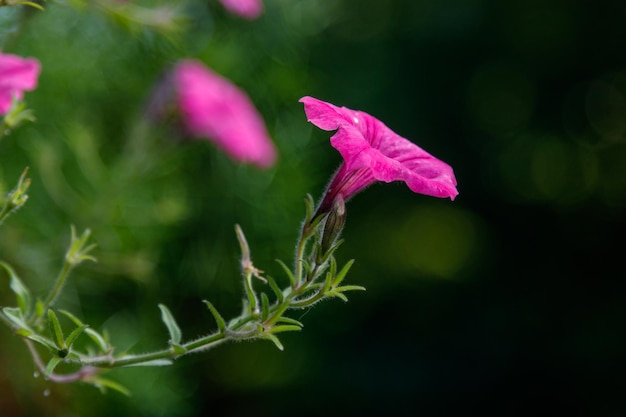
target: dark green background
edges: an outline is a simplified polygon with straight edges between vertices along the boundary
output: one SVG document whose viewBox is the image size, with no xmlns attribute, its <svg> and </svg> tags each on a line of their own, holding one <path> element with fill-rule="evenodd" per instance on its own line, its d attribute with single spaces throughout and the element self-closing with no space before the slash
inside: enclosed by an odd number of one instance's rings
<svg viewBox="0 0 626 417">
<path fill-rule="evenodd" d="M 150 30 L 126 31 L 93 6 L 79 10 L 52 1 L 29 19 L 18 36 L 8 41 L 9 22 L 20 17 L 13 10 L 1 7 L 3 51 L 41 59 L 43 69 L 38 90 L 25 95 L 38 120 L 0 141 L 0 184 L 7 192 L 27 164 L 33 181 L 27 206 L 0 228 L 0 258 L 12 264 L 35 293 L 44 294 L 54 278 L 69 239 L 69 224 L 92 229 L 99 263 L 83 265 L 74 274 L 58 306 L 72 310 L 97 329 L 107 328 L 117 346 L 139 352 L 164 346 L 167 336 L 156 304 L 168 304 L 189 339 L 216 327 L 200 300 L 209 299 L 227 316 L 237 315 L 241 296 L 234 224 L 239 222 L 248 236 L 255 265 L 286 284 L 275 258 L 290 262 L 307 192 L 318 198 L 340 159 L 325 133 L 307 123 L 298 98 L 307 95 L 370 113 L 455 168 L 460 194 L 454 202 L 413 194 L 402 184 L 376 185 L 351 200 L 339 261 L 357 259 L 347 282 L 368 287 L 366 293 L 352 293 L 349 303 L 331 301 L 291 316 L 305 322 L 303 333 L 283 336 L 284 353 L 265 342 L 225 345 L 210 352 L 183 358 L 170 368 L 117 370 L 108 374 L 134 391 L 131 398 L 81 385 L 57 386 L 33 377 L 34 368 L 22 342 L 3 329 L 0 346 L 0 416 L 169 416 L 472 415 L 523 416 L 540 414 L 606 416 L 626 415 L 624 372 L 626 303 L 626 52 L 626 6 L 621 1 L 355 0 L 267 0 L 265 16 L 252 23 L 227 15 L 216 1 L 179 4 L 190 19 L 187 32 L 173 42 Z M 155 125 L 136 152 L 129 144 L 152 89 L 173 62 L 195 56 L 246 90 L 262 113 L 281 155 L 278 164 L 267 172 L 235 164 L 205 141 L 183 141 L 171 126 Z M 0 304 L 13 303 L 6 280 Z"/>
</svg>

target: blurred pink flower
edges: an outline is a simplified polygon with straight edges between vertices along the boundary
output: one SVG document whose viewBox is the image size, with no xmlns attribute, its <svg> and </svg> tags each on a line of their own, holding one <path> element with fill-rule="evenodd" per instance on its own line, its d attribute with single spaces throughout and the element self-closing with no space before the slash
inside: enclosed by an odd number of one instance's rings
<svg viewBox="0 0 626 417">
<path fill-rule="evenodd" d="M 13 96 L 20 101 L 23 97 L 23 92 L 35 89 L 40 71 L 40 65 L 39 61 L 33 58 L 22 58 L 18 56 L 10 54 L 4 54 L 0 51 L 0 115 L 6 114 L 11 106 Z"/>
<path fill-rule="evenodd" d="M 209 138 L 221 149 L 237 161 L 251 163 L 263 168 L 271 167 L 276 159 L 276 150 L 268 134 L 262 118 L 246 94 L 235 86 L 231 82 L 212 71 L 200 62 L 195 60 L 182 60 L 175 67 L 173 77 L 177 100 L 183 122 L 191 135 Z"/>
<path fill-rule="evenodd" d="M 340 196 L 346 201 L 355 194 L 377 181 L 389 182 L 396 181 L 404 181 L 412 191 L 430 196 L 454 199 L 458 193 L 452 168 L 444 162 L 432 156 L 410 141 L 398 135 L 377 119 L 365 112 L 352 110 L 345 107 L 337 107 L 329 103 L 310 97 L 304 97 L 299 101 L 303 103 L 308 120 L 316 126 L 327 131 L 338 130 L 330 139 L 332 146 L 340 152 L 344 160 L 330 182 L 315 215 L 329 211 L 336 197 Z"/>
<path fill-rule="evenodd" d="M 262 14 L 263 10 L 263 5 L 261 0 L 220 0 L 224 7 L 232 13 L 244 18 L 252 20 L 258 18 Z"/>
</svg>

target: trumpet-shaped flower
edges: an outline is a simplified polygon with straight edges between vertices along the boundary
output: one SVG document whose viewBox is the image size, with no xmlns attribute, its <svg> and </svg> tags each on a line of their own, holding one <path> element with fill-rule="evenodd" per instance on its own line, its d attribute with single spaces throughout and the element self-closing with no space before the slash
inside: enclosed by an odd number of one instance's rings
<svg viewBox="0 0 626 417">
<path fill-rule="evenodd" d="M 333 105 L 311 97 L 304 97 L 299 101 L 303 103 L 307 119 L 316 126 L 324 130 L 337 132 L 330 139 L 331 145 L 339 151 L 344 160 L 330 182 L 316 214 L 328 213 L 338 195 L 346 201 L 361 190 L 377 181 L 387 182 L 402 181 L 414 192 L 436 197 L 454 199 L 458 193 L 452 168 L 444 162 L 434 157 L 410 141 L 398 135 L 377 119 L 367 113 Z"/>
<path fill-rule="evenodd" d="M 263 10 L 263 5 L 261 0 L 220 0 L 224 7 L 232 13 L 244 18 L 252 20 L 258 18 L 262 14 Z"/>
<path fill-rule="evenodd" d="M 20 100 L 23 98 L 23 92 L 32 90 L 36 88 L 40 69 L 40 65 L 39 61 L 33 58 L 24 58 L 10 54 L 4 54 L 0 52 L 0 115 L 6 114 L 10 109 L 13 98 Z"/>
<path fill-rule="evenodd" d="M 181 116 L 184 125 L 192 135 L 209 138 L 218 147 L 237 161 L 251 163 L 263 168 L 271 166 L 276 161 L 276 150 L 268 134 L 262 118 L 246 94 L 227 80 L 209 69 L 197 60 L 183 60 L 177 64 L 173 74 L 173 80 Z"/>
</svg>

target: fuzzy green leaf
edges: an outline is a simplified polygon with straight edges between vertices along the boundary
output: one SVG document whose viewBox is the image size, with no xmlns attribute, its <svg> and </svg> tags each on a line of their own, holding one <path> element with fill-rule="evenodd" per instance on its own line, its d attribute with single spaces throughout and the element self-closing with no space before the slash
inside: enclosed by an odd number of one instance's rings
<svg viewBox="0 0 626 417">
<path fill-rule="evenodd" d="M 261 293 L 261 321 L 265 321 L 267 318 L 269 314 L 269 300 L 268 296 L 264 293 Z"/>
<path fill-rule="evenodd" d="M 67 338 L 65 342 L 66 345 L 69 350 L 72 346 L 76 340 L 86 329 L 89 326 L 85 324 L 82 325 L 74 329 Z"/>
<path fill-rule="evenodd" d="M 348 302 L 348 299 L 343 293 L 339 292 L 331 292 L 333 293 L 328 293 L 328 296 L 336 297 L 339 298 L 345 302 Z"/>
<path fill-rule="evenodd" d="M 63 361 L 63 358 L 56 356 L 52 357 L 46 366 L 45 371 L 45 375 L 48 376 L 52 373 L 58 364 Z"/>
<path fill-rule="evenodd" d="M 271 334 L 266 334 L 262 336 L 264 337 L 263 338 L 268 340 L 272 342 L 279 350 L 283 351 L 284 349 L 283 345 L 282 344 L 278 338 L 275 335 Z"/>
<path fill-rule="evenodd" d="M 59 310 L 59 312 L 67 317 L 78 327 L 84 326 L 84 331 L 100 349 L 104 354 L 110 350 L 110 347 L 108 343 L 102 335 L 96 331 L 92 329 L 87 325 L 83 324 L 81 320 L 71 313 L 65 310 Z M 65 342 L 70 346 L 69 342 Z"/>
<path fill-rule="evenodd" d="M 26 286 L 22 282 L 15 272 L 9 265 L 4 262 L 0 262 L 0 267 L 4 268 L 10 277 L 10 287 L 12 291 L 16 294 L 17 302 L 19 308 L 24 316 L 27 316 L 30 310 L 31 306 L 31 296 L 30 292 Z"/>
<path fill-rule="evenodd" d="M 66 349 L 63 333 L 60 324 L 56 315 L 52 309 L 48 309 L 48 320 L 52 337 L 58 349 Z"/>
<path fill-rule="evenodd" d="M 85 332 L 99 348 L 103 353 L 106 353 L 112 350 L 112 349 L 108 342 L 107 342 L 105 337 L 96 331 L 90 328 L 86 328 Z"/>
<path fill-rule="evenodd" d="M 348 261 L 340 271 L 335 277 L 332 284 L 333 287 L 337 287 L 343 280 L 354 263 L 356 261 L 353 259 L 349 261 Z"/>
<path fill-rule="evenodd" d="M 162 314 L 162 320 L 166 326 L 168 330 L 170 337 L 170 342 L 173 344 L 180 344 L 182 337 L 182 333 L 173 316 L 168 308 L 162 304 L 158 304 Z"/>
<path fill-rule="evenodd" d="M 107 387 L 108 388 L 118 392 L 126 396 L 130 396 L 130 391 L 126 388 L 120 384 L 114 381 L 98 377 L 90 380 L 91 383 L 98 388 L 104 393 Z"/>
<path fill-rule="evenodd" d="M 355 290 L 360 291 L 365 291 L 366 289 L 365 287 L 356 285 L 345 285 L 347 286 L 343 286 L 334 288 L 334 291 L 338 292 L 355 291 Z"/>
<path fill-rule="evenodd" d="M 291 331 L 300 331 L 302 330 L 301 326 L 297 325 L 279 325 L 272 327 L 270 330 L 272 334 Z"/>
<path fill-rule="evenodd" d="M 7 318 L 14 324 L 17 330 L 23 329 L 28 331 L 32 333 L 32 331 L 26 322 L 22 313 L 21 309 L 18 307 L 5 307 L 1 310 Z"/>
<path fill-rule="evenodd" d="M 217 324 L 220 333 L 224 333 L 224 332 L 226 328 L 226 324 L 223 318 L 219 313 L 215 307 L 209 301 L 205 300 L 202 301 L 207 305 L 207 306 L 212 314 Z"/>
<path fill-rule="evenodd" d="M 296 284 L 295 278 L 292 272 L 286 265 L 282 260 L 278 259 L 275 261 L 278 262 L 281 267 L 283 268 L 289 278 L 290 281 L 292 286 L 295 286 Z"/>
<path fill-rule="evenodd" d="M 54 343 L 46 338 L 37 334 L 30 334 L 25 336 L 27 337 L 27 338 L 36 342 L 46 347 L 50 350 L 54 352 L 57 352 L 57 348 Z"/>
<path fill-rule="evenodd" d="M 282 316 L 275 322 L 280 323 L 284 323 L 294 325 L 301 327 L 303 327 L 303 323 L 302 323 L 299 321 L 288 317 Z"/>
<path fill-rule="evenodd" d="M 272 277 L 268 276 L 266 276 L 266 278 L 271 288 L 275 294 L 280 305 L 283 302 L 284 298 L 283 292 L 282 291 L 278 286 L 276 282 Z"/>
</svg>

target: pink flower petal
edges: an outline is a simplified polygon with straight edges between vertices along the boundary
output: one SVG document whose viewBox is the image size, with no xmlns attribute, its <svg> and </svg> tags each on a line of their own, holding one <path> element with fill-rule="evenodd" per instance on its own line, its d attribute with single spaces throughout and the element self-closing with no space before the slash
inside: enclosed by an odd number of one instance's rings
<svg viewBox="0 0 626 417">
<path fill-rule="evenodd" d="M 174 71 L 174 78 L 182 119 L 191 134 L 211 139 L 217 146 L 236 160 L 243 162 L 249 162 L 263 168 L 271 166 L 276 161 L 276 150 L 268 134 L 263 120 L 246 94 L 224 78 L 209 69 L 200 62 L 193 60 L 184 60 L 178 63 Z"/>
<path fill-rule="evenodd" d="M 434 157 L 410 141 L 398 135 L 377 119 L 367 113 L 333 105 L 311 97 L 304 97 L 299 101 L 304 103 L 307 119 L 316 126 L 327 131 L 338 130 L 330 139 L 332 146 L 338 150 L 343 157 L 344 162 L 331 181 L 318 211 L 327 209 L 336 195 L 340 194 L 346 200 L 367 186 L 377 181 L 387 182 L 404 181 L 412 191 L 430 196 L 454 199 L 458 193 L 452 168 L 444 162 Z"/>
<path fill-rule="evenodd" d="M 258 18 L 262 14 L 263 10 L 263 5 L 261 0 L 220 0 L 224 7 L 232 13 L 244 18 L 252 20 Z"/>
<path fill-rule="evenodd" d="M 6 114 L 10 107 L 13 96 L 21 101 L 24 91 L 30 91 L 36 88 L 41 66 L 38 60 L 31 58 L 22 58 L 18 56 L 10 54 L 2 54 L 0 51 L 0 115 Z"/>
</svg>

